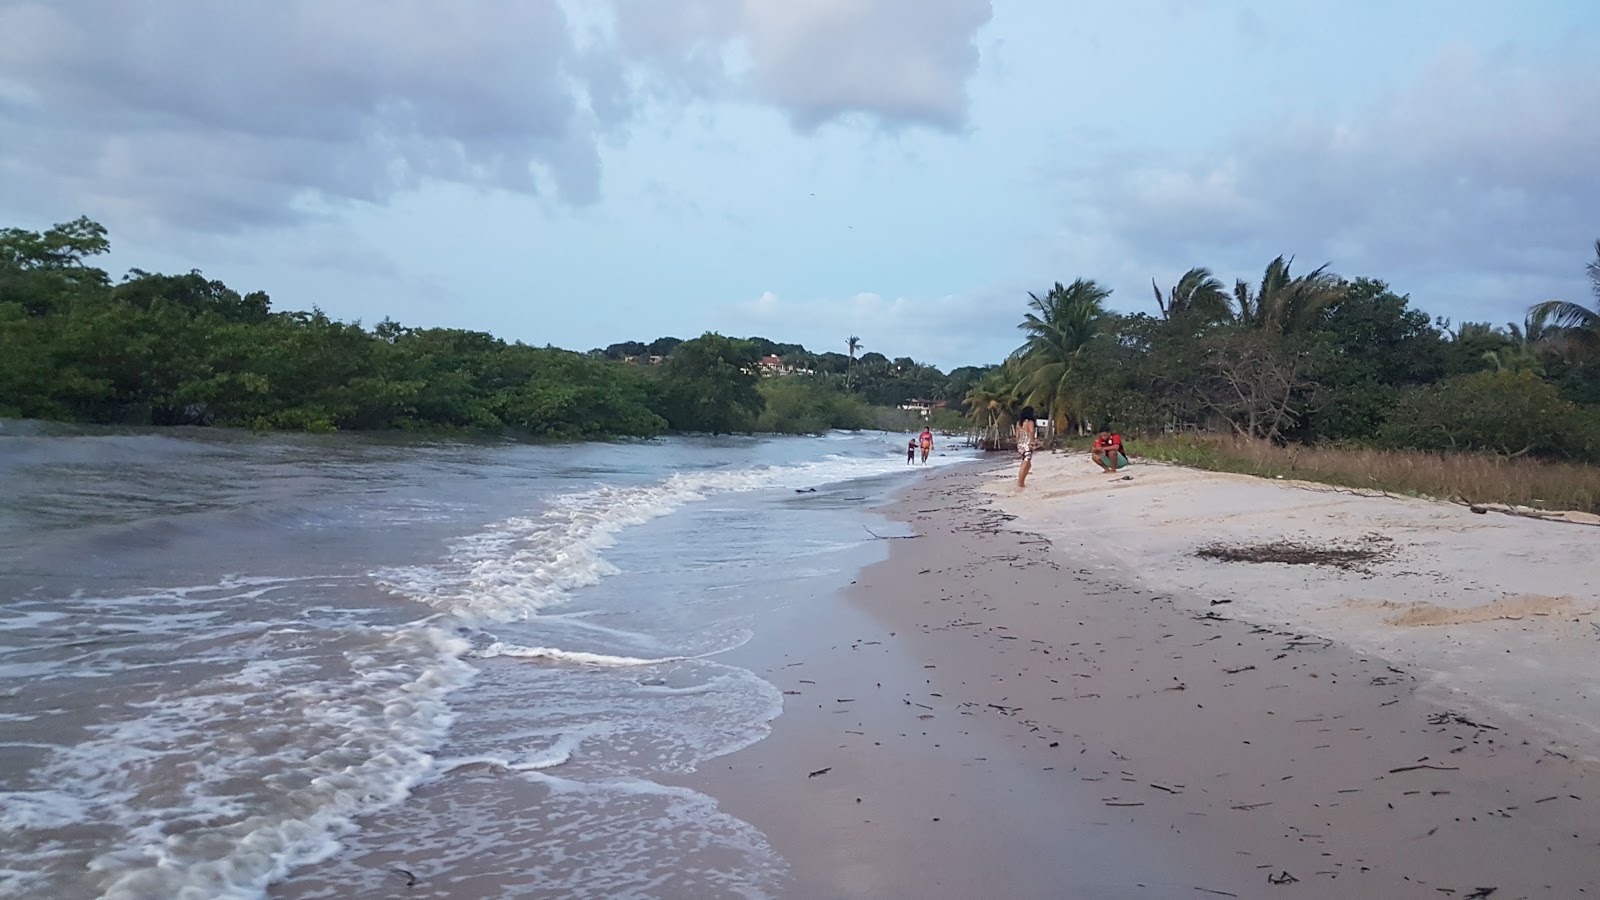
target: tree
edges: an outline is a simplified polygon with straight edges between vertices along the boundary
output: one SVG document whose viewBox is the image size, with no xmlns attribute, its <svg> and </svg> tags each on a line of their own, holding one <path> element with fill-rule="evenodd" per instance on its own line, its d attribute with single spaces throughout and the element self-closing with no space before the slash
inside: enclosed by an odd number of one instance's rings
<svg viewBox="0 0 1600 900">
<path fill-rule="evenodd" d="M 718 434 L 750 431 L 765 402 L 758 388 L 757 352 L 749 343 L 733 340 L 712 331 L 700 337 L 683 342 L 663 364 L 662 403 L 661 413 L 674 430 Z"/>
<path fill-rule="evenodd" d="M 1549 338 L 1585 360 L 1592 360 L 1600 356 L 1600 239 L 1595 244 L 1596 259 L 1587 264 L 1586 269 L 1597 304 L 1593 310 L 1573 302 L 1554 300 L 1537 304 L 1530 309 L 1530 316 L 1537 315 L 1552 328 Z"/>
<path fill-rule="evenodd" d="M 1305 335 L 1319 351 L 1314 377 L 1318 385 L 1314 398 L 1305 398 L 1299 424 L 1292 432 L 1295 439 L 1303 441 L 1369 439 L 1376 435 L 1393 407 L 1398 388 L 1436 380 L 1452 371 L 1449 347 L 1427 314 L 1410 307 L 1408 297 L 1394 292 L 1380 279 L 1358 278 L 1348 284 L 1338 299 Z"/>
<path fill-rule="evenodd" d="M 1014 363 L 991 368 L 964 396 L 963 401 L 971 418 L 982 427 L 991 439 L 999 437 L 1001 429 L 1010 423 L 1011 417 L 1019 402 L 1018 377 Z"/>
<path fill-rule="evenodd" d="M 84 216 L 70 222 L 57 224 L 41 233 L 14 228 L 0 229 L 0 268 L 60 270 L 87 270 L 84 259 L 106 253 L 110 248 L 106 228 Z"/>
<path fill-rule="evenodd" d="M 848 354 L 853 363 L 857 352 L 863 347 L 859 336 L 852 335 L 847 338 Z"/>
<path fill-rule="evenodd" d="M 1310 354 L 1269 333 L 1247 331 L 1228 336 L 1211 349 L 1192 383 L 1192 389 L 1200 406 L 1222 417 L 1238 435 L 1279 441 L 1287 430 L 1295 425 L 1301 412 L 1301 404 L 1314 384 L 1309 378 Z"/>
<path fill-rule="evenodd" d="M 1056 283 L 1043 297 L 1030 293 L 1029 309 L 1019 327 L 1027 336 L 1025 343 L 1012 354 L 1022 374 L 1020 386 L 1027 402 L 1047 410 L 1060 431 L 1074 418 L 1081 421 L 1084 401 L 1082 372 L 1077 367 L 1085 350 L 1100 333 L 1106 316 L 1104 303 L 1111 293 L 1091 280 L 1078 278 L 1069 287 Z"/>
<path fill-rule="evenodd" d="M 1399 414 L 1391 418 L 1383 439 L 1392 445 L 1419 449 L 1488 451 L 1514 457 L 1533 452 L 1565 452 L 1579 436 L 1575 432 L 1584 419 L 1575 405 L 1561 399 L 1553 386 L 1531 372 L 1489 371 L 1457 376 L 1442 382 L 1413 388 L 1402 395 Z"/>
<path fill-rule="evenodd" d="M 609 344 L 603 351 L 603 356 L 608 359 L 615 360 L 622 360 L 639 357 L 647 354 L 647 345 L 637 341 L 628 341 Z"/>
<path fill-rule="evenodd" d="M 1235 286 L 1236 318 L 1239 323 L 1250 328 L 1282 334 L 1308 331 L 1340 297 L 1345 285 L 1325 265 L 1303 276 L 1293 276 L 1290 271 L 1293 259 L 1280 256 L 1267 265 L 1259 288 L 1253 289 L 1246 281 L 1238 280 Z"/>
<path fill-rule="evenodd" d="M 1196 324 L 1210 324 L 1228 320 L 1232 316 L 1229 298 L 1222 282 L 1206 267 L 1194 267 L 1186 272 L 1164 297 L 1153 278 L 1152 286 L 1158 306 L 1164 318 L 1170 320 L 1186 320 Z"/>
<path fill-rule="evenodd" d="M 646 351 L 649 355 L 664 357 L 669 356 L 683 341 L 677 337 L 660 337 L 653 341 L 647 346 Z"/>
<path fill-rule="evenodd" d="M 105 228 L 85 217 L 70 222 L 58 224 L 41 233 L 15 228 L 0 229 L 0 304 L 15 303 L 29 316 L 45 316 L 66 306 L 72 298 L 109 287 L 109 278 L 103 270 L 87 266 L 85 260 L 110 251 Z"/>
<path fill-rule="evenodd" d="M 1551 316 L 1549 309 L 1529 310 L 1523 323 L 1508 322 L 1503 333 L 1506 345 L 1483 351 L 1482 358 L 1495 371 L 1530 372 L 1540 375 L 1545 374 L 1541 356 L 1557 352 L 1561 329 L 1551 327 L 1549 323 Z"/>
</svg>

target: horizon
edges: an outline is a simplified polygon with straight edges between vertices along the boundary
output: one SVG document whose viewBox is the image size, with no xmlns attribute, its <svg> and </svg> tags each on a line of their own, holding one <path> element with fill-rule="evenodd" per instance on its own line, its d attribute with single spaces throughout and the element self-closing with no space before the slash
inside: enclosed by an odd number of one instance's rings
<svg viewBox="0 0 1600 900">
<path fill-rule="evenodd" d="M 265 290 L 279 309 L 319 309 L 340 320 L 466 329 L 579 351 L 652 336 L 758 335 L 823 353 L 859 334 L 866 350 L 950 368 L 993 364 L 1015 348 L 1027 293 L 1084 276 L 1111 288 L 1114 311 L 1152 312 L 1151 279 L 1165 288 L 1195 264 L 1253 283 L 1280 252 L 1347 277 L 1376 277 L 1433 317 L 1504 323 L 1548 298 L 1590 302 L 1584 267 L 1599 231 L 1600 181 L 1592 176 L 1600 142 L 1600 65 L 1589 52 L 1600 33 L 1600 5 L 1554 0 L 1527 8 L 1427 0 L 1397 10 L 1377 1 L 1207 4 L 1162 0 L 1137 8 L 1095 9 L 953 0 L 863 0 L 798 8 L 775 0 L 471 3 L 452 8 L 447 28 L 427 5 L 302 5 L 86 0 L 72 17 L 42 4 L 0 0 L 0 119 L 13 139 L 0 149 L 0 212 L 8 225 L 38 230 L 85 214 L 111 230 L 110 270 L 199 271 L 240 291 Z"/>
</svg>

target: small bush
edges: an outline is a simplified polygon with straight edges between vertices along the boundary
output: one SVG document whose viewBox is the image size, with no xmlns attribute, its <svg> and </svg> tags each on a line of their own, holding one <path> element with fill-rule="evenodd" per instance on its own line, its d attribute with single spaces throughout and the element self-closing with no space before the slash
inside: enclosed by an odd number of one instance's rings
<svg viewBox="0 0 1600 900">
<path fill-rule="evenodd" d="M 1534 453 L 1582 456 L 1587 442 L 1581 408 L 1559 396 L 1556 387 L 1531 372 L 1485 371 L 1456 377 L 1403 392 L 1380 435 L 1380 443 L 1390 447 L 1432 450 L 1481 450 L 1512 456 Z"/>
<path fill-rule="evenodd" d="M 856 430 L 874 427 L 873 410 L 859 397 L 836 390 L 829 386 L 793 378 L 768 378 L 760 382 L 759 389 L 767 404 L 755 422 L 757 431 L 795 434 L 818 433 L 834 429 Z"/>
</svg>

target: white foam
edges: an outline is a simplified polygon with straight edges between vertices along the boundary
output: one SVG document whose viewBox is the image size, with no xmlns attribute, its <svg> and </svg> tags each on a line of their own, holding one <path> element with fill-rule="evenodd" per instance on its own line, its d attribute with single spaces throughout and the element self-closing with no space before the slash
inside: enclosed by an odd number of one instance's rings
<svg viewBox="0 0 1600 900">
<path fill-rule="evenodd" d="M 797 489 L 880 475 L 911 474 L 897 456 L 863 457 L 829 454 L 820 460 L 792 465 L 680 473 L 652 484 L 628 486 L 606 485 L 553 498 L 543 515 L 507 519 L 486 530 L 457 541 L 443 565 L 394 568 L 374 573 L 381 583 L 400 594 L 476 622 L 527 620 L 566 600 L 574 590 L 593 585 L 619 571 L 602 556 L 622 530 L 669 514 L 686 504 L 720 494 L 751 491 L 780 486 Z M 963 457 L 938 457 L 930 464 L 949 465 L 968 461 Z"/>
<path fill-rule="evenodd" d="M 585 737 L 582 733 L 574 732 L 561 735 L 551 746 L 518 759 L 494 755 L 480 755 L 465 757 L 456 757 L 438 761 L 435 772 L 442 774 L 475 765 L 487 765 L 517 772 L 539 771 L 564 765 L 572 759 Z"/>
<path fill-rule="evenodd" d="M 1 794 L 5 802 L 0 805 L 0 831 L 53 828 L 84 821 L 88 815 L 89 803 L 85 798 L 73 796 L 61 790 L 43 790 L 39 791 L 18 791 Z"/>
<path fill-rule="evenodd" d="M 510 657 L 541 659 L 595 666 L 618 667 L 646 666 L 686 660 L 691 657 L 678 656 L 648 659 L 542 647 L 530 647 L 504 643 L 498 641 L 472 653 L 479 658 Z"/>
<path fill-rule="evenodd" d="M 443 698 L 472 678 L 475 670 L 461 661 L 469 643 L 440 629 L 403 628 L 371 631 L 364 648 L 343 653 L 350 667 L 327 678 L 303 678 L 300 662 L 264 661 L 249 663 L 227 677 L 204 680 L 185 694 L 123 704 L 132 717 L 91 726 L 84 740 L 56 750 L 34 776 L 38 783 L 62 785 L 58 790 L 0 793 L 1 827 L 44 839 L 37 852 L 50 853 L 49 828 L 91 827 L 101 834 L 96 855 L 77 866 L 75 888 L 92 890 L 111 900 L 160 897 L 257 898 L 293 867 L 328 857 L 355 816 L 371 813 L 402 800 L 434 766 L 430 752 L 440 743 L 454 717 Z M 248 795 L 223 786 L 245 777 L 261 787 Z M 264 741 L 241 758 L 237 738 Z M 273 677 L 297 670 L 293 681 Z"/>
</svg>

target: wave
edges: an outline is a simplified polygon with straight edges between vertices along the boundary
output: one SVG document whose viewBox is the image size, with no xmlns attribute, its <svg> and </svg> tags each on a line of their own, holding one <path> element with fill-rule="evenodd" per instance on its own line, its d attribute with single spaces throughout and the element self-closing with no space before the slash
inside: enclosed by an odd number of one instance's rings
<svg viewBox="0 0 1600 900">
<path fill-rule="evenodd" d="M 573 591 L 594 585 L 618 571 L 603 555 L 623 530 L 670 514 L 687 504 L 718 495 L 781 487 L 800 490 L 843 481 L 909 472 L 901 457 L 875 453 L 862 456 L 828 454 L 820 460 L 792 465 L 675 474 L 651 485 L 608 485 L 555 497 L 542 515 L 510 518 L 455 543 L 442 565 L 393 568 L 374 573 L 381 584 L 395 592 L 475 623 L 527 620 L 568 599 Z M 949 465 L 967 461 L 962 457 L 942 457 L 934 464 Z"/>
<path fill-rule="evenodd" d="M 527 647 L 497 641 L 473 653 L 478 658 L 510 657 L 544 659 L 559 662 L 567 662 L 593 666 L 618 667 L 646 666 L 688 660 L 692 657 L 676 656 L 653 659 L 647 659 L 544 647 Z"/>
</svg>

